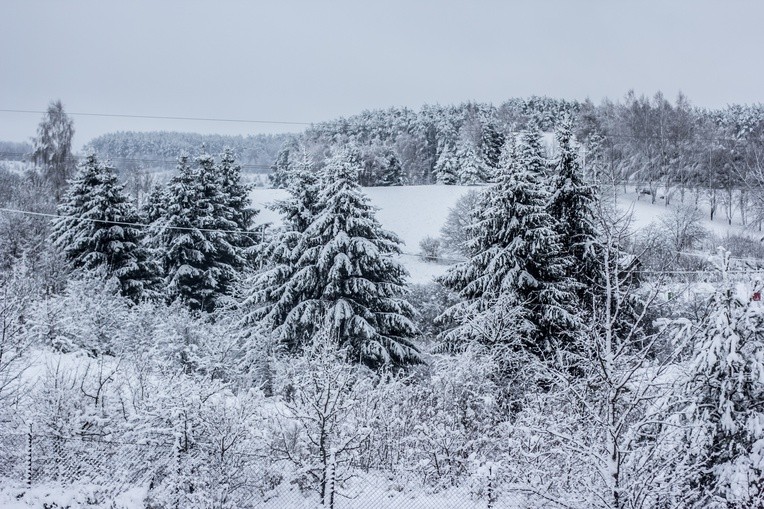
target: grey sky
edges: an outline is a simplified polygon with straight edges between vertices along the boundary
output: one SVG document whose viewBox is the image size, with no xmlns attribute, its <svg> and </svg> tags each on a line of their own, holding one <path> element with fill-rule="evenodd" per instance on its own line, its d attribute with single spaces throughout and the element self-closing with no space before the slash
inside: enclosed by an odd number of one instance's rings
<svg viewBox="0 0 764 509">
<path fill-rule="evenodd" d="M 44 109 L 51 98 L 61 98 L 67 111 L 314 122 L 380 107 L 456 103 L 470 99 L 498 103 L 509 97 L 536 95 L 599 100 L 604 97 L 619 98 L 630 88 L 650 95 L 659 89 L 672 99 L 680 89 L 697 105 L 715 107 L 733 102 L 760 103 L 764 76 L 761 53 L 764 48 L 764 2 L 720 1 L 451 1 L 208 1 L 55 1 L 3 0 L 0 15 L 0 109 Z M 229 133 L 272 132 L 296 128 L 245 124 L 75 117 L 76 147 L 100 133 L 113 130 L 176 130 Z M 0 140 L 22 141 L 32 136 L 41 115 L 0 113 Z"/>
</svg>

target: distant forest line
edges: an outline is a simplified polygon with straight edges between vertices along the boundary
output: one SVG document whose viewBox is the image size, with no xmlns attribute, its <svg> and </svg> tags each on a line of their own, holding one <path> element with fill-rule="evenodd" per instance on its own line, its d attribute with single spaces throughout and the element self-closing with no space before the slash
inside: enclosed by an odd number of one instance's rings
<svg viewBox="0 0 764 509">
<path fill-rule="evenodd" d="M 762 105 L 731 105 L 722 109 L 697 108 L 681 93 L 672 102 L 660 92 L 650 97 L 629 92 L 621 100 L 596 103 L 540 97 L 510 99 L 499 105 L 469 101 L 458 105 L 426 105 L 419 109 L 394 108 L 365 111 L 357 115 L 318 123 L 297 134 L 233 136 L 170 132 L 117 132 L 104 134 L 90 141 L 85 148 L 113 160 L 121 172 L 144 170 L 172 170 L 180 154 L 221 153 L 225 147 L 232 149 L 246 172 L 272 173 L 271 183 L 282 188 L 287 173 L 308 157 L 317 171 L 337 148 L 352 148 L 364 165 L 359 181 L 363 185 L 477 184 L 491 181 L 515 134 L 534 123 L 548 133 L 565 117 L 574 119 L 575 133 L 588 177 L 603 181 L 636 183 L 656 201 L 661 194 L 667 202 L 689 188 L 730 195 L 743 189 L 741 207 L 747 208 L 749 199 L 758 207 L 758 189 L 764 187 L 761 168 L 764 157 L 764 109 Z M 31 152 L 27 143 L 0 142 L 0 159 L 20 159 L 19 154 Z"/>
</svg>

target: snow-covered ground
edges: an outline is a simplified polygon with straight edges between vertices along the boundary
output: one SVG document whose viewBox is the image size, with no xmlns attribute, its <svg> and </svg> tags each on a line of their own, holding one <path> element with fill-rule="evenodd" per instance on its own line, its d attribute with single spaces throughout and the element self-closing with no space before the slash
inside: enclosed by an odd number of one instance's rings
<svg viewBox="0 0 764 509">
<path fill-rule="evenodd" d="M 412 283 L 420 284 L 430 282 L 435 277 L 445 273 L 449 264 L 427 263 L 419 258 L 419 242 L 426 237 L 438 237 L 450 209 L 460 197 L 472 190 L 481 188 L 472 186 L 425 185 L 427 186 L 371 187 L 363 189 L 378 210 L 377 216 L 384 228 L 396 233 L 405 243 L 401 261 L 410 273 Z M 678 200 L 668 207 L 661 201 L 651 205 L 649 196 L 642 196 L 639 200 L 636 192 L 631 188 L 624 194 L 622 189 L 618 189 L 618 206 L 623 211 L 633 211 L 633 229 L 641 229 L 656 221 L 681 205 Z M 266 204 L 287 197 L 285 190 L 257 188 L 251 192 L 253 203 L 261 210 L 256 220 L 259 224 L 266 223 L 280 224 L 281 219 L 277 213 L 266 208 Z M 722 237 L 729 233 L 742 233 L 746 230 L 740 225 L 738 218 L 733 218 L 733 225 L 729 226 L 721 210 L 714 221 L 709 220 L 708 206 L 701 203 L 700 208 L 704 214 L 704 227 L 713 233 Z"/>
<path fill-rule="evenodd" d="M 685 200 L 687 204 L 683 205 L 676 197 L 668 207 L 661 199 L 654 204 L 650 203 L 650 196 L 643 195 L 639 197 L 632 187 L 625 194 L 619 187 L 618 194 L 618 204 L 620 209 L 624 211 L 633 211 L 632 229 L 642 229 L 651 223 L 670 213 L 678 207 L 687 206 L 694 206 L 694 198 L 690 196 Z M 733 213 L 732 225 L 729 224 L 720 206 L 713 221 L 710 220 L 710 207 L 705 201 L 701 201 L 698 206 L 704 218 L 702 226 L 715 235 L 723 237 L 729 234 L 750 234 L 755 233 L 741 225 L 738 212 Z"/>
</svg>

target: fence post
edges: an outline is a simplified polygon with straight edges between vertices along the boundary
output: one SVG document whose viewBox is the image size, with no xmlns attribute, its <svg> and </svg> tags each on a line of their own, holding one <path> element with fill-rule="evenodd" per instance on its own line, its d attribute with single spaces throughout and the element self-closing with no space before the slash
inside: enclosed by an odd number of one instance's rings
<svg viewBox="0 0 764 509">
<path fill-rule="evenodd" d="M 182 484 L 181 476 L 182 472 L 181 465 L 181 443 L 179 434 L 176 438 L 174 446 L 174 456 L 176 472 L 175 473 L 175 501 L 174 505 L 175 509 L 180 509 L 181 495 L 181 482 Z"/>
<path fill-rule="evenodd" d="M 493 465 L 489 465 L 488 470 L 488 484 L 487 489 L 488 503 L 487 505 L 488 509 L 492 509 L 494 506 L 496 500 L 494 490 L 494 470 Z"/>
<path fill-rule="evenodd" d="M 29 425 L 27 449 L 27 461 L 26 484 L 28 489 L 31 489 L 32 485 L 33 461 L 33 433 L 32 424 L 30 423 Z"/>
</svg>

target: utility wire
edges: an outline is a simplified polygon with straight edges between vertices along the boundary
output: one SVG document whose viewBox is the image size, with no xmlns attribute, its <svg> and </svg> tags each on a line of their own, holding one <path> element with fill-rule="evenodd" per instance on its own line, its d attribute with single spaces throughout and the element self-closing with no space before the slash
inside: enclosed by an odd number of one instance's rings
<svg viewBox="0 0 764 509">
<path fill-rule="evenodd" d="M 80 116 L 127 118 L 153 119 L 170 120 L 198 121 L 213 122 L 246 123 L 288 125 L 313 125 L 312 123 L 306 122 L 241 119 L 219 118 L 173 116 L 147 115 L 123 114 L 99 113 L 73 112 L 66 112 L 67 115 Z M 9 113 L 34 114 L 44 114 L 48 111 L 38 110 L 4 109 L 0 109 L 0 112 Z"/>
<path fill-rule="evenodd" d="M 104 220 L 65 215 L 44 213 L 6 208 L 0 208 L 0 212 L 12 213 L 26 215 L 56 219 L 68 219 L 77 221 L 81 221 L 120 226 L 130 226 L 144 228 L 152 226 L 151 224 L 119 221 Z M 165 226 L 161 229 L 179 230 L 184 231 L 197 231 L 215 233 L 255 234 L 260 235 L 262 231 L 225 230 L 221 229 L 215 229 L 173 226 Z"/>
<path fill-rule="evenodd" d="M 109 160 L 121 162 L 135 162 L 169 164 L 177 164 L 178 160 L 151 159 L 135 158 L 110 157 Z M 238 165 L 243 168 L 270 169 L 272 165 L 262 164 L 251 164 L 243 163 Z M 25 157 L 31 154 L 20 152 L 0 152 L 0 157 Z M 71 155 L 65 159 L 72 161 L 77 161 L 86 157 L 87 156 Z"/>
<path fill-rule="evenodd" d="M 8 208 L 0 208 L 0 212 L 19 214 L 54 219 L 67 219 L 104 224 L 145 228 L 152 226 L 151 224 L 143 223 L 103 220 L 65 215 L 44 213 Z M 173 226 L 167 226 L 163 229 L 187 231 L 196 231 L 216 233 L 225 233 L 244 234 L 263 235 L 265 223 L 260 231 L 248 230 L 244 231 Z M 706 274 L 713 273 L 713 270 L 634 270 L 633 273 L 650 274 Z M 764 272 L 764 268 L 753 268 L 745 270 L 729 270 L 729 274 L 747 274 Z M 466 258 L 441 258 L 437 260 L 453 263 L 461 263 L 470 260 Z M 421 258 L 423 254 L 401 251 L 399 255 Z M 764 263 L 764 260 L 731 257 L 730 259 L 736 261 L 756 261 Z M 705 256 L 698 253 L 679 253 L 694 256 Z"/>
<path fill-rule="evenodd" d="M 332 120 L 320 122 L 309 122 L 274 120 L 238 119 L 209 117 L 196 117 L 128 114 L 81 112 L 66 112 L 67 115 L 80 116 L 148 119 L 211 122 L 246 123 L 280 125 L 295 125 L 323 127 L 331 127 L 333 123 L 346 119 Z M 621 133 L 600 134 L 605 139 L 611 138 L 632 139 L 651 139 L 668 140 L 669 136 L 653 135 L 649 134 L 641 135 Z M 687 138 L 708 141 L 727 141 L 744 142 L 749 140 L 743 138 L 716 136 L 700 136 L 693 134 Z M 30 114 L 47 114 L 46 110 L 0 109 L 0 112 L 7 113 Z M 347 122 L 351 126 L 361 124 L 364 122 Z M 525 131 L 510 131 L 509 134 L 520 134 Z"/>
</svg>

